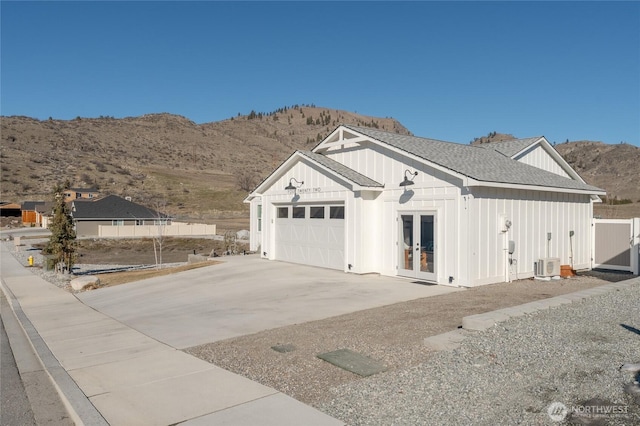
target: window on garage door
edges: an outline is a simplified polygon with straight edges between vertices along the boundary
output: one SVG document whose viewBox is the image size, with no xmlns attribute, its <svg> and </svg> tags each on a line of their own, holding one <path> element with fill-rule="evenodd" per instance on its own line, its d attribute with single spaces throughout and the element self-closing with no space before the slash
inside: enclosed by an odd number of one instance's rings
<svg viewBox="0 0 640 426">
<path fill-rule="evenodd" d="M 280 218 L 288 218 L 289 216 L 289 208 L 287 207 L 278 207 L 277 212 L 277 217 Z"/>
<path fill-rule="evenodd" d="M 305 207 L 293 207 L 292 218 L 297 219 L 304 219 L 305 217 Z"/>
<path fill-rule="evenodd" d="M 344 206 L 330 206 L 330 219 L 344 219 Z"/>
<path fill-rule="evenodd" d="M 311 206 L 310 209 L 310 218 L 313 219 L 324 219 L 325 215 L 325 207 L 323 206 Z"/>
</svg>

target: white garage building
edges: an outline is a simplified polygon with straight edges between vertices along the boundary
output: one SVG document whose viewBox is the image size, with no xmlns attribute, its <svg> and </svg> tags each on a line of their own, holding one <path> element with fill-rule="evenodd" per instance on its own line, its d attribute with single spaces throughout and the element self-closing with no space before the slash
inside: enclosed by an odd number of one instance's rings
<svg viewBox="0 0 640 426">
<path fill-rule="evenodd" d="M 258 250 L 263 258 L 311 265 L 356 273 L 377 273 L 457 286 L 474 286 L 533 276 L 540 259 L 554 258 L 577 269 L 590 268 L 591 262 L 593 204 L 604 191 L 586 184 L 543 137 L 513 140 L 476 146 L 458 144 L 385 132 L 370 128 L 341 125 L 311 151 L 296 151 L 247 197 L 251 213 L 251 250 Z"/>
</svg>

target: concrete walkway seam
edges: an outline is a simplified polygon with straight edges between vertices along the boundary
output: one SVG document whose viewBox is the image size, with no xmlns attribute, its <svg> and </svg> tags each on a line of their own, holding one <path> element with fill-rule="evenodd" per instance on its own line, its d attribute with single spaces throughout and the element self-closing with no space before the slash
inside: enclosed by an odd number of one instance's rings
<svg viewBox="0 0 640 426">
<path fill-rule="evenodd" d="M 462 329 L 455 330 L 425 338 L 424 343 L 428 348 L 435 351 L 446 350 L 452 350 L 458 347 L 466 336 L 463 332 L 483 331 L 511 318 L 533 313 L 546 309 L 559 306 L 606 293 L 612 291 L 628 288 L 636 284 L 640 283 L 640 278 L 636 277 L 628 280 L 607 284 L 593 288 L 556 296 L 551 298 L 539 300 L 501 309 L 469 316 L 463 317 L 462 324 Z"/>
<path fill-rule="evenodd" d="M 41 365 L 56 389 L 72 420 L 79 425 L 103 425 L 108 426 L 108 423 L 57 360 L 24 312 L 20 304 L 2 278 L 0 280 L 0 287 L 9 302 L 13 314 L 20 325 Z"/>
</svg>

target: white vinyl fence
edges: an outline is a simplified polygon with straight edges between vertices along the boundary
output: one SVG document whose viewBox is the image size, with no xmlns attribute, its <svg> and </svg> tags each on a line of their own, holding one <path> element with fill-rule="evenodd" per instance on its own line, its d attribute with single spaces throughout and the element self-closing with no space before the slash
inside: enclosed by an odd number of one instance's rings
<svg viewBox="0 0 640 426">
<path fill-rule="evenodd" d="M 594 219 L 593 224 L 593 230 L 594 234 L 593 243 L 593 254 L 592 267 L 596 268 L 625 271 L 629 271 L 636 275 L 640 274 L 640 218 L 632 219 Z"/>
<path fill-rule="evenodd" d="M 160 226 L 156 225 L 120 226 L 100 225 L 98 231 L 99 237 L 110 238 L 128 238 L 157 237 L 158 235 L 167 236 L 211 236 L 216 235 L 216 225 L 176 223 L 175 222 L 170 225 L 164 225 Z"/>
</svg>

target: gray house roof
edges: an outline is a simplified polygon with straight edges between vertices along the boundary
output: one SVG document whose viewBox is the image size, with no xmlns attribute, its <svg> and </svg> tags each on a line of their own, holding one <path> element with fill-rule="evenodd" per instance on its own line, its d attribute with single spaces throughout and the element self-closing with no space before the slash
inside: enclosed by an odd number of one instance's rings
<svg viewBox="0 0 640 426">
<path fill-rule="evenodd" d="M 48 201 L 43 203 L 35 205 L 35 211 L 39 213 L 46 214 L 51 213 L 55 207 L 56 203 L 52 201 Z"/>
<path fill-rule="evenodd" d="M 303 155 L 323 166 L 331 170 L 350 181 L 360 186 L 367 187 L 384 187 L 384 185 L 375 181 L 344 165 L 336 161 L 321 154 L 310 152 L 312 151 L 297 151 Z"/>
<path fill-rule="evenodd" d="M 92 193 L 99 192 L 98 189 L 91 187 L 89 188 L 68 188 L 68 190 L 76 192 L 87 193 Z"/>
<path fill-rule="evenodd" d="M 481 146 L 466 145 L 436 140 L 385 132 L 370 128 L 345 125 L 344 127 L 349 128 L 366 136 L 450 170 L 478 181 L 511 184 L 549 187 L 584 191 L 603 192 L 603 190 L 587 184 L 557 175 L 512 159 L 504 154 L 492 149 L 488 149 Z"/>
<path fill-rule="evenodd" d="M 39 205 L 43 205 L 46 201 L 26 201 L 21 204 L 21 210 L 26 211 L 35 211 L 37 206 Z"/>
<path fill-rule="evenodd" d="M 520 139 L 513 139 L 504 141 L 487 143 L 479 145 L 481 147 L 487 149 L 491 149 L 496 151 L 510 158 L 528 147 L 534 143 L 542 138 L 542 135 L 537 137 L 528 138 Z"/>
<path fill-rule="evenodd" d="M 114 195 L 110 195 L 101 199 L 93 201 L 74 201 L 71 214 L 74 220 L 128 220 L 139 219 L 146 220 L 162 218 L 167 218 L 169 217 L 156 211 Z"/>
</svg>

